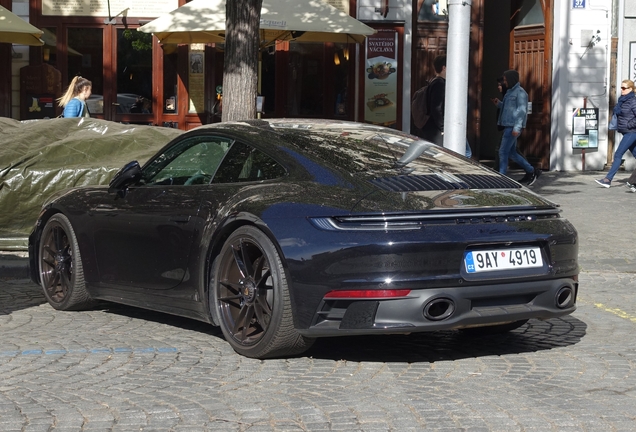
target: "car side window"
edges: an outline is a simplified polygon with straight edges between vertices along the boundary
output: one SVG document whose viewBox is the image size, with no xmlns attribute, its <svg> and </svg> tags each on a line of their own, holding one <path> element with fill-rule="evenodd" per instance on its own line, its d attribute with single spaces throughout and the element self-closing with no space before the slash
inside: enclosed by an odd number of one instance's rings
<svg viewBox="0 0 636 432">
<path fill-rule="evenodd" d="M 221 164 L 214 177 L 212 183 L 218 184 L 268 180 L 282 177 L 286 175 L 286 169 L 268 155 L 250 146 L 236 142 L 231 148 Z"/>
<path fill-rule="evenodd" d="M 187 139 L 172 146 L 144 168 L 141 183 L 148 185 L 187 185 L 208 184 L 217 168 L 232 145 L 232 140 L 227 138 L 204 136 L 200 136 Z"/>
</svg>

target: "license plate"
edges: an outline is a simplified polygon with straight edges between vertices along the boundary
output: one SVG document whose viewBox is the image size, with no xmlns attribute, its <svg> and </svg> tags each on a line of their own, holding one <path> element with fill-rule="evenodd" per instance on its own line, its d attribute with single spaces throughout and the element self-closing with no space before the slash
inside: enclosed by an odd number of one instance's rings
<svg viewBox="0 0 636 432">
<path fill-rule="evenodd" d="M 541 267 L 543 266 L 542 258 L 540 248 L 536 247 L 528 247 L 526 248 L 503 249 L 472 251 L 466 251 L 464 255 L 465 268 L 468 273 L 473 273 L 490 271 L 513 270 Z"/>
</svg>

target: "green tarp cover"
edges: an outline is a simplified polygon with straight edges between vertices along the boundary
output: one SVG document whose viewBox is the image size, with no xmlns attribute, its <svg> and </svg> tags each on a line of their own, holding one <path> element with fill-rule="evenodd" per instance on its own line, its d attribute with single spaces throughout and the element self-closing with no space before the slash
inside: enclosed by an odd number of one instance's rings
<svg viewBox="0 0 636 432">
<path fill-rule="evenodd" d="M 177 129 L 150 126 L 130 125 L 90 118 L 84 119 L 68 118 L 22 121 L 0 117 L 0 250 L 11 251 L 27 250 L 27 240 L 45 199 L 54 192 L 76 186 L 107 184 L 115 173 L 129 161 L 138 160 L 141 165 L 172 139 L 184 132 Z"/>
</svg>

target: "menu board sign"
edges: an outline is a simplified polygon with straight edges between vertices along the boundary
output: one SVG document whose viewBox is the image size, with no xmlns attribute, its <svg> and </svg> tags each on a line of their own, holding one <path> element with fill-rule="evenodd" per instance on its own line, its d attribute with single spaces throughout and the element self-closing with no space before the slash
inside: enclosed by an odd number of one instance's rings
<svg viewBox="0 0 636 432">
<path fill-rule="evenodd" d="M 375 34 L 367 37 L 365 43 L 365 71 L 364 94 L 365 98 L 364 109 L 364 120 L 369 123 L 392 127 L 396 127 L 397 119 L 398 75 L 399 71 L 398 58 L 398 34 L 396 30 L 390 29 L 381 29 Z"/>
<path fill-rule="evenodd" d="M 598 148 L 598 128 L 599 108 L 576 108 L 573 110 L 572 121 L 572 131 L 573 135 L 572 142 L 572 148 Z"/>
</svg>

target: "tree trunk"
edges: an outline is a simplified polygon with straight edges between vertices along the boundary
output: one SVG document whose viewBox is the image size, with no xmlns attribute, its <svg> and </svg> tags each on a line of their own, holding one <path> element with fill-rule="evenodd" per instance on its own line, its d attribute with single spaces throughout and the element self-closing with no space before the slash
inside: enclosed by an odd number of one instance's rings
<svg viewBox="0 0 636 432">
<path fill-rule="evenodd" d="M 227 0 L 226 5 L 226 25 L 223 88 L 223 102 L 222 121 L 252 119 L 256 118 L 256 102 L 258 79 L 258 61 L 260 41 L 259 29 L 261 12 L 262 0 Z"/>
</svg>

